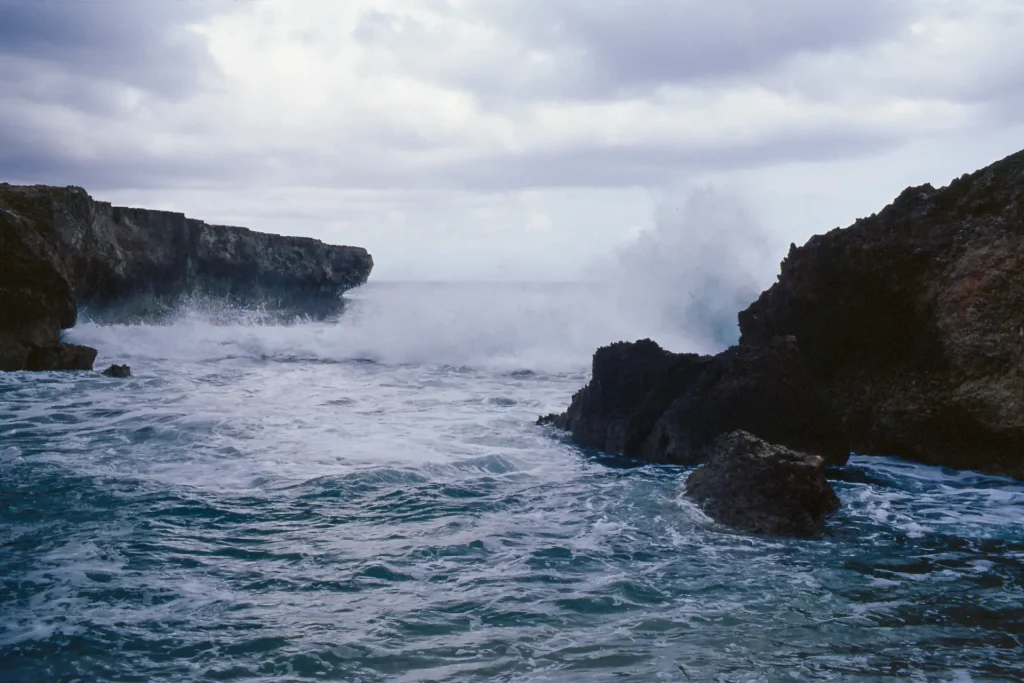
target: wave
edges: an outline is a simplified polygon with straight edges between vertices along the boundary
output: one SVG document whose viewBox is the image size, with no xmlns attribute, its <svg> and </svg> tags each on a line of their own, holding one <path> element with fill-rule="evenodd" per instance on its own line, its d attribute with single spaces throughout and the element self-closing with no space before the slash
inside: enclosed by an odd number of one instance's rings
<svg viewBox="0 0 1024 683">
<path fill-rule="evenodd" d="M 588 284 L 559 284 L 555 285 L 462 283 L 456 284 L 374 283 L 349 293 L 350 300 L 341 319 L 324 321 L 295 320 L 285 323 L 262 311 L 215 310 L 209 306 L 185 310 L 161 324 L 102 324 L 86 320 L 68 333 L 68 340 L 100 348 L 101 362 L 107 359 L 168 360 L 182 362 L 202 362 L 238 358 L 342 362 L 360 360 L 392 365 L 447 365 L 455 367 L 545 371 L 574 371 L 586 368 L 595 347 L 618 340 L 649 336 L 685 349 L 696 345 L 680 331 L 645 323 L 640 316 L 624 316 L 621 311 L 609 311 L 607 295 Z"/>
<path fill-rule="evenodd" d="M 72 340 L 99 348 L 103 358 L 163 358 L 181 361 L 205 361 L 237 357 L 331 361 L 369 360 L 386 364 L 422 364 L 549 371 L 584 371 L 596 347 L 617 341 L 651 337 L 671 350 L 712 353 L 737 340 L 736 312 L 756 296 L 767 250 L 761 230 L 735 200 L 708 189 L 692 195 L 680 209 L 663 209 L 654 227 L 589 270 L 590 282 L 565 283 L 372 283 L 349 293 L 345 314 L 335 321 L 283 320 L 273 311 L 238 311 L 198 301 L 161 325 L 103 325 L 87 321 L 68 334 Z"/>
</svg>

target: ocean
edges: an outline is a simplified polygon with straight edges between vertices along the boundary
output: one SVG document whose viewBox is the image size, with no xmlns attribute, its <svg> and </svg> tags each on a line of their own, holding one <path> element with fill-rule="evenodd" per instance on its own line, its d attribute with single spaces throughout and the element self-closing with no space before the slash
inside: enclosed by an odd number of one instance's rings
<svg viewBox="0 0 1024 683">
<path fill-rule="evenodd" d="M 113 362 L 130 364 L 134 375 L 125 381 L 84 373 L 0 373 L 0 681 L 508 681 L 1024 681 L 1024 483 L 883 458 L 856 457 L 830 474 L 843 505 L 820 540 L 758 538 L 719 527 L 681 496 L 687 468 L 645 465 L 578 448 L 553 428 L 535 426 L 537 415 L 562 410 L 588 378 L 591 353 L 602 343 L 651 336 L 676 352 L 719 349 L 735 310 L 681 318 L 648 294 L 583 284 L 373 283 L 350 293 L 351 303 L 340 320 L 310 321 L 264 311 L 231 311 L 199 303 L 156 325 L 104 325 L 83 320 L 66 338 L 99 348 L 98 370 Z"/>
</svg>

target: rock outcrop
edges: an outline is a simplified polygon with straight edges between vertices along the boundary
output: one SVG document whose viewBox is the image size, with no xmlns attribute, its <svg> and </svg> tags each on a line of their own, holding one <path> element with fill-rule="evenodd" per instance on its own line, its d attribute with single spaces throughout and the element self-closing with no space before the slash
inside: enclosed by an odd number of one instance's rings
<svg viewBox="0 0 1024 683">
<path fill-rule="evenodd" d="M 265 306 L 318 317 L 341 311 L 341 293 L 366 281 L 374 263 L 363 248 L 327 245 L 315 239 L 257 233 L 245 228 L 209 225 L 178 213 L 119 207 L 93 200 L 83 189 L 74 187 L 0 185 L 0 369 L 32 368 L 31 353 L 41 364 L 69 362 L 75 368 L 85 365 L 83 353 L 58 352 L 60 330 L 74 325 L 79 305 L 108 320 L 126 321 L 159 316 L 175 310 L 182 301 L 193 297 L 212 298 L 237 307 Z"/>
<path fill-rule="evenodd" d="M 242 307 L 261 305 L 317 315 L 339 311 L 342 292 L 365 283 L 373 267 L 372 257 L 363 248 L 327 245 L 316 239 L 259 233 L 240 227 L 210 225 L 179 213 L 113 206 L 93 199 L 78 187 L 18 186 L 0 184 L 0 207 L 28 207 L 52 223 L 56 247 L 64 263 L 78 305 L 100 312 L 109 310 L 120 319 L 158 315 L 173 309 L 183 299 L 196 296 L 217 298 Z"/>
<path fill-rule="evenodd" d="M 778 281 L 739 317 L 743 344 L 768 345 L 777 335 L 794 335 L 799 341 L 811 373 L 840 416 L 856 452 L 895 455 L 927 463 L 1024 476 L 1024 155 L 1023 151 L 937 190 L 928 185 L 910 188 L 878 214 L 812 239 L 803 247 L 792 248 L 782 264 Z"/>
<path fill-rule="evenodd" d="M 718 437 L 708 448 L 707 462 L 688 476 L 685 487 L 687 496 L 699 504 L 706 514 L 717 522 L 753 533 L 805 537 L 816 536 L 823 532 L 827 518 L 841 507 L 839 500 L 825 476 L 825 464 L 823 458 L 770 444 L 743 431 L 736 431 Z"/>
<path fill-rule="evenodd" d="M 44 203 L 17 200 L 21 197 L 8 201 L 0 201 L 0 371 L 31 369 L 36 370 L 91 369 L 96 350 L 61 343 L 60 331 L 75 324 L 76 306 L 66 264 L 60 252 L 60 240 L 53 226 L 51 207 Z"/>
<path fill-rule="evenodd" d="M 927 463 L 1024 477 L 1024 151 L 936 190 L 929 185 L 909 188 L 879 214 L 813 238 L 803 247 L 792 246 L 776 283 L 739 316 L 741 344 L 714 357 L 667 354 L 650 341 L 613 345 L 596 353 L 591 383 L 577 394 L 566 414 L 542 419 L 570 430 L 579 444 L 635 457 L 688 464 L 699 461 L 709 438 L 741 428 L 765 440 L 839 462 L 845 446 L 864 454 L 895 455 Z"/>
<path fill-rule="evenodd" d="M 113 364 L 101 373 L 101 374 L 108 377 L 117 378 L 127 378 L 131 376 L 131 367 L 125 364 Z"/>
<path fill-rule="evenodd" d="M 722 434 L 743 429 L 769 441 L 826 456 L 830 464 L 844 464 L 849 454 L 848 442 L 840 424 L 803 367 L 799 350 L 792 339 L 780 338 L 765 347 L 737 346 L 715 356 L 670 353 L 650 340 L 615 344 L 599 349 L 594 355 L 591 382 L 575 394 L 567 413 L 540 418 L 570 432 L 580 445 L 647 461 L 691 465 L 703 462 L 713 441 Z"/>
</svg>

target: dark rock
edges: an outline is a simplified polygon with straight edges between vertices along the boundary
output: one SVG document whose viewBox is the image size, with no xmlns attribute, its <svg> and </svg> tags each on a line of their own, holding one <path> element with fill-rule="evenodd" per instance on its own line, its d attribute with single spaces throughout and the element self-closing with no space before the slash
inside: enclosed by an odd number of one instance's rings
<svg viewBox="0 0 1024 683">
<path fill-rule="evenodd" d="M 907 189 L 886 209 L 849 227 L 813 237 L 804 247 L 792 248 L 782 264 L 778 281 L 739 316 L 743 344 L 767 345 L 776 335 L 795 335 L 812 374 L 840 416 L 857 452 L 897 455 L 922 462 L 1024 477 L 1024 276 L 1024 155 L 1023 151 L 937 190 L 928 185 Z"/>
<path fill-rule="evenodd" d="M 127 378 L 131 376 L 131 367 L 125 364 L 123 365 L 113 364 L 101 373 L 105 376 L 119 378 Z"/>
<path fill-rule="evenodd" d="M 703 462 L 710 444 L 720 435 L 742 429 L 772 442 L 825 455 L 831 464 L 843 464 L 849 456 L 848 441 L 837 419 L 811 381 L 794 340 L 783 338 L 766 347 L 739 346 L 715 356 L 670 353 L 650 340 L 613 344 L 595 352 L 591 382 L 575 394 L 567 413 L 540 419 L 570 431 L 581 445 L 642 460 L 689 465 Z"/>
<path fill-rule="evenodd" d="M 341 293 L 366 282 L 373 265 L 372 257 L 363 248 L 327 245 L 316 239 L 259 233 L 241 227 L 215 226 L 171 212 L 119 207 L 93 200 L 83 189 L 75 187 L 19 186 L 0 184 L 0 204 L 21 206 L 39 216 L 40 224 L 49 224 L 50 246 L 59 254 L 78 305 L 89 309 L 91 315 L 121 321 L 158 316 L 174 311 L 182 302 L 194 298 L 209 298 L 240 307 L 267 306 L 320 317 L 341 311 Z"/>
<path fill-rule="evenodd" d="M 20 197 L 0 196 L 0 333 L 16 335 L 28 344 L 52 344 L 60 330 L 74 325 L 76 318 L 76 305 L 66 266 L 61 255 L 59 238 L 53 227 L 51 206 L 29 201 L 17 201 Z"/>
<path fill-rule="evenodd" d="M 60 343 L 60 330 L 72 326 L 76 322 L 77 309 L 66 265 L 60 251 L 60 240 L 54 228 L 53 205 L 17 195 L 10 195 L 0 192 L 0 371 L 31 370 L 91 370 L 96 351 L 89 348 Z"/>
<path fill-rule="evenodd" d="M 720 523 L 754 533 L 806 537 L 822 534 L 827 517 L 840 508 L 840 502 L 825 476 L 825 460 L 819 456 L 798 452 L 763 441 L 746 432 L 736 431 L 719 437 L 710 445 L 706 464 L 690 474 L 686 482 L 686 495 L 699 504 L 708 516 Z"/>
<path fill-rule="evenodd" d="M 34 347 L 31 351 L 24 369 L 32 371 L 61 370 L 76 370 L 91 371 L 98 351 L 90 347 L 66 343 L 60 343 L 55 345 Z"/>
<path fill-rule="evenodd" d="M 79 305 L 88 306 L 94 316 L 120 322 L 163 315 L 175 310 L 181 303 L 197 296 L 241 307 L 263 306 L 320 317 L 341 311 L 343 291 L 364 283 L 373 267 L 372 257 L 362 248 L 327 245 L 315 239 L 262 234 L 242 228 L 208 225 L 176 213 L 122 208 L 94 200 L 78 187 L 16 186 L 0 183 L 0 371 L 35 369 L 91 369 L 96 351 L 61 343 L 60 331 L 75 325 Z"/>
</svg>

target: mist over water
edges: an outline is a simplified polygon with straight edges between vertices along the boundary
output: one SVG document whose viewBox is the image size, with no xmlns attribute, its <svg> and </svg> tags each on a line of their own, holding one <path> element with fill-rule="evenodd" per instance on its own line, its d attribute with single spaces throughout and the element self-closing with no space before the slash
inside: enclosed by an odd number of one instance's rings
<svg viewBox="0 0 1024 683">
<path fill-rule="evenodd" d="M 72 336 L 100 348 L 103 359 L 124 354 L 152 353 L 152 357 L 196 361 L 248 356 L 316 361 L 370 360 L 387 364 L 437 364 L 464 367 L 573 371 L 587 368 L 595 348 L 617 341 L 651 338 L 673 351 L 713 353 L 738 340 L 737 312 L 752 302 L 769 282 L 779 260 L 764 229 L 752 218 L 739 198 L 710 187 L 661 203 L 654 225 L 589 269 L 583 281 L 560 283 L 405 283 L 374 282 L 347 293 L 348 306 L 342 318 L 319 323 L 265 311 L 237 310 L 198 300 L 161 326 L 92 324 L 87 310 Z"/>
<path fill-rule="evenodd" d="M 100 348 L 98 363 L 129 363 L 134 377 L 123 381 L 85 373 L 0 373 L 0 681 L 505 681 L 1018 681 L 1024 679 L 1023 486 L 1018 482 L 876 458 L 856 458 L 834 476 L 843 506 L 820 541 L 779 540 L 742 535 L 718 527 L 680 495 L 687 469 L 631 464 L 578 448 L 534 419 L 562 408 L 587 380 L 593 349 L 612 341 L 650 336 L 676 351 L 714 351 L 735 338 L 734 320 L 761 268 L 756 225 L 703 194 L 611 259 L 591 282 L 557 284 L 373 283 L 350 293 L 351 304 L 337 321 L 289 320 L 277 311 L 239 311 L 200 303 L 157 325 L 104 325 L 84 320 L 67 338 Z M 700 241 L 696 227 L 712 221 L 723 240 Z"/>
<path fill-rule="evenodd" d="M 684 194 L 670 195 L 659 203 L 653 227 L 638 234 L 635 240 L 624 245 L 589 273 L 608 303 L 611 315 L 638 314 L 643 321 L 638 328 L 648 325 L 663 328 L 664 334 L 654 339 L 670 339 L 669 346 L 676 351 L 681 343 L 689 351 L 713 353 L 738 341 L 737 313 L 748 306 L 772 281 L 784 251 L 750 212 L 740 196 L 712 187 L 706 187 Z M 623 339 L 638 338 L 627 334 Z"/>
</svg>

